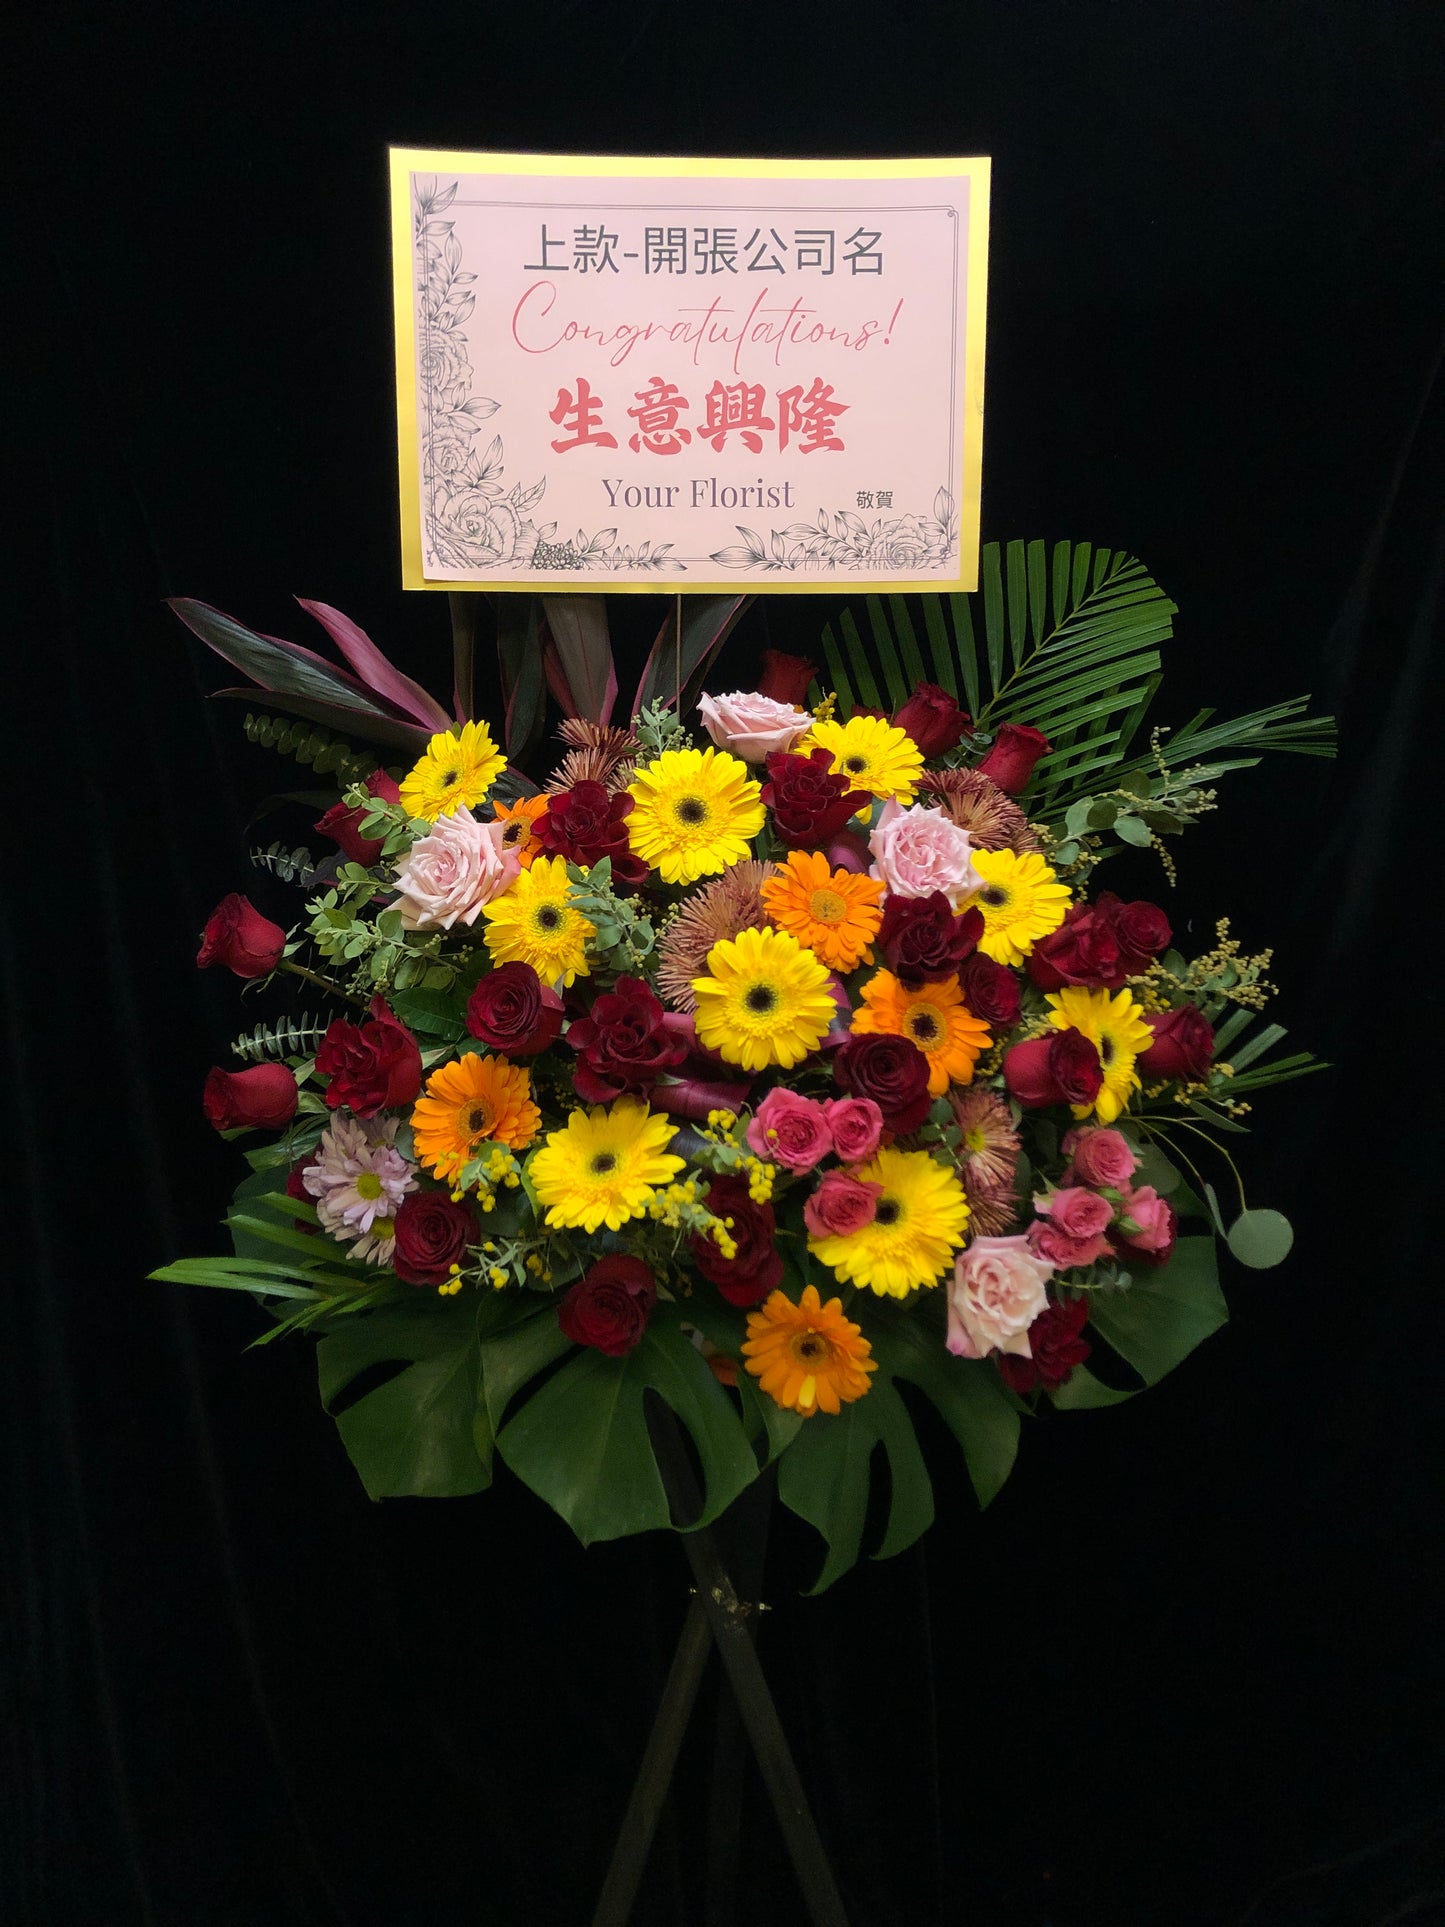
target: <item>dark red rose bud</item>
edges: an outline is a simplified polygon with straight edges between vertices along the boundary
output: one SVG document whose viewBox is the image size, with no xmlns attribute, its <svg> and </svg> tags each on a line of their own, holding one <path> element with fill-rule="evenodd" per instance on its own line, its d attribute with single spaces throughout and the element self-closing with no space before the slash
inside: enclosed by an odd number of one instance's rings
<svg viewBox="0 0 1445 1927">
<path fill-rule="evenodd" d="M 769 648 L 762 653 L 762 673 L 756 693 L 795 707 L 805 707 L 807 690 L 818 674 L 817 664 L 808 659 L 791 655 Z"/>
<path fill-rule="evenodd" d="M 1067 912 L 1063 924 L 1036 942 L 1025 964 L 1032 979 L 1042 990 L 1053 991 L 1068 985 L 1119 989 L 1128 973 L 1122 963 L 1117 937 L 1111 920 L 1094 905 L 1074 903 Z"/>
<path fill-rule="evenodd" d="M 413 1104 L 422 1086 L 421 1052 L 411 1032 L 395 1018 L 380 995 L 370 1003 L 371 1019 L 359 1025 L 340 1019 L 331 1022 L 314 1060 L 318 1072 L 330 1080 L 325 1096 L 330 1108 L 348 1107 L 357 1117 L 369 1118 L 384 1110 Z"/>
<path fill-rule="evenodd" d="M 1083 1105 L 1093 1103 L 1103 1082 L 1102 1067 L 1095 1044 L 1073 1027 L 1042 1038 L 1026 1040 L 1007 1052 L 1003 1060 L 1003 1074 L 1008 1091 L 1024 1108 L 1040 1108 L 1057 1104 Z"/>
<path fill-rule="evenodd" d="M 1033 1357 L 1002 1353 L 997 1356 L 998 1368 L 1007 1385 L 1021 1396 L 1040 1386 L 1051 1390 L 1061 1386 L 1090 1355 L 1091 1347 L 1081 1334 L 1089 1316 L 1088 1298 L 1082 1297 L 1066 1302 L 1051 1301 L 1029 1327 L 1028 1336 Z"/>
<path fill-rule="evenodd" d="M 918 1129 L 927 1117 L 931 1102 L 928 1089 L 929 1069 L 927 1058 L 909 1039 L 890 1034 L 857 1033 L 849 1037 L 833 1058 L 834 1074 L 841 1088 L 853 1096 L 872 1099 L 882 1112 L 885 1128 L 900 1136 Z"/>
<path fill-rule="evenodd" d="M 771 814 L 776 833 L 791 847 L 818 848 L 842 833 L 863 801 L 849 788 L 846 777 L 832 772 L 830 752 L 820 748 L 805 756 L 777 751 L 766 758 L 767 782 L 762 789 L 762 801 Z"/>
<path fill-rule="evenodd" d="M 281 928 L 260 914 L 244 895 L 233 893 L 223 899 L 206 922 L 196 962 L 201 969 L 220 964 L 245 980 L 268 976 L 278 966 L 284 950 L 285 934 Z"/>
<path fill-rule="evenodd" d="M 609 1103 L 624 1092 L 644 1092 L 663 1074 L 678 1067 L 688 1055 L 688 1044 L 667 1022 L 667 1013 L 651 989 L 638 978 L 620 977 L 613 990 L 597 997 L 588 1016 L 574 1021 L 568 1028 L 567 1041 L 580 1056 L 574 1071 L 574 1090 L 584 1103 Z"/>
<path fill-rule="evenodd" d="M 688 1242 L 697 1269 L 714 1284 L 727 1302 L 743 1308 L 761 1303 L 781 1282 L 784 1267 L 778 1249 L 776 1219 L 772 1205 L 753 1202 L 745 1176 L 715 1177 L 705 1198 L 707 1209 L 717 1218 L 733 1220 L 729 1234 L 736 1248 L 734 1257 L 726 1257 L 712 1238 L 694 1234 Z"/>
<path fill-rule="evenodd" d="M 636 885 L 645 880 L 649 866 L 631 851 L 626 820 L 634 806 L 633 799 L 625 790 L 611 795 L 602 783 L 584 779 L 569 790 L 549 796 L 547 810 L 537 818 L 533 828 L 547 852 L 588 867 L 606 857 L 611 859 L 613 880 Z"/>
<path fill-rule="evenodd" d="M 564 1014 L 563 1000 L 555 990 L 543 984 L 532 966 L 517 960 L 498 967 L 480 980 L 469 996 L 465 1020 L 470 1033 L 508 1057 L 533 1055 L 549 1047 L 560 1033 Z"/>
<path fill-rule="evenodd" d="M 874 942 L 893 974 L 911 988 L 927 982 L 943 982 L 957 975 L 963 963 L 973 954 L 985 927 L 982 913 L 973 907 L 956 916 L 948 899 L 941 891 L 922 897 L 887 896 L 884 900 L 882 922 Z"/>
<path fill-rule="evenodd" d="M 364 808 L 347 806 L 338 801 L 312 826 L 317 832 L 334 840 L 348 860 L 369 868 L 379 859 L 383 841 L 364 837 L 359 827 L 367 813 Z M 394 804 L 400 801 L 399 784 L 385 771 L 379 768 L 367 778 L 365 786 L 371 796 L 382 802 Z"/>
<path fill-rule="evenodd" d="M 609 1356 L 620 1357 L 634 1349 L 642 1337 L 657 1299 L 655 1278 L 649 1267 L 637 1257 L 615 1252 L 600 1259 L 566 1293 L 557 1308 L 558 1325 L 570 1341 L 596 1349 Z"/>
<path fill-rule="evenodd" d="M 971 718 L 940 685 L 924 682 L 893 716 L 893 723 L 905 731 L 926 758 L 941 755 L 954 748 L 972 731 Z"/>
<path fill-rule="evenodd" d="M 1035 765 L 1052 745 L 1042 733 L 1030 726 L 1006 724 L 1001 727 L 993 744 L 982 762 L 976 766 L 979 773 L 987 777 L 1008 795 L 1018 795 L 1028 786 Z"/>
<path fill-rule="evenodd" d="M 299 1098 L 293 1072 L 285 1064 L 266 1063 L 235 1073 L 216 1067 L 208 1073 L 202 1097 L 204 1115 L 215 1129 L 255 1128 L 280 1129 L 295 1115 Z"/>
<path fill-rule="evenodd" d="M 1169 1080 L 1199 1083 L 1207 1079 L 1214 1057 L 1214 1037 L 1212 1027 L 1195 1005 L 1186 1003 L 1168 1011 L 1147 1016 L 1145 1020 L 1153 1032 L 1155 1041 L 1137 1058 L 1136 1069 L 1145 1082 Z"/>
<path fill-rule="evenodd" d="M 1126 903 L 1105 894 L 1098 901 L 1102 909 L 1107 897 L 1115 935 L 1126 976 L 1138 975 L 1169 947 L 1173 933 L 1167 916 L 1161 908 L 1145 900 Z"/>
<path fill-rule="evenodd" d="M 1021 1013 L 1021 993 L 1019 981 L 1013 970 L 981 953 L 977 952 L 966 960 L 959 972 L 959 981 L 965 1004 L 969 1011 L 996 1031 L 1009 1029 L 1018 1023 Z"/>
<path fill-rule="evenodd" d="M 398 1278 L 417 1287 L 446 1285 L 451 1279 L 451 1266 L 465 1266 L 468 1248 L 480 1239 L 476 1216 L 469 1203 L 454 1201 L 448 1193 L 436 1189 L 409 1192 L 403 1199 L 394 1219 L 395 1245 L 392 1266 Z"/>
</svg>

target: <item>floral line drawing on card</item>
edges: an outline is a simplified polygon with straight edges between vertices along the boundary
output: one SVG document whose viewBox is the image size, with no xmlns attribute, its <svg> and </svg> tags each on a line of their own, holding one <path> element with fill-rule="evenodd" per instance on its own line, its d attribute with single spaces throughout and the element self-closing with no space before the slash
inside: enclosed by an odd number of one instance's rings
<svg viewBox="0 0 1445 1927">
<path fill-rule="evenodd" d="M 958 522 L 953 496 L 947 488 L 940 488 L 934 498 L 932 515 L 912 514 L 867 523 L 853 510 L 818 511 L 816 522 L 800 522 L 770 531 L 766 539 L 744 525 L 735 525 L 744 542 L 712 553 L 710 560 L 724 568 L 754 568 L 770 573 L 795 571 L 801 568 L 857 571 L 862 569 L 913 570 L 941 567 L 948 562 L 958 541 Z"/>
<path fill-rule="evenodd" d="M 421 416 L 422 509 L 430 565 L 443 568 L 685 572 L 686 565 L 669 554 L 672 544 L 617 544 L 615 527 L 589 536 L 579 530 L 574 541 L 554 542 L 556 522 L 538 526 L 529 518 L 546 491 L 546 475 L 529 486 L 504 487 L 505 451 L 500 434 L 478 453 L 478 429 L 500 409 L 497 400 L 471 394 L 474 378 L 463 324 L 475 310 L 474 273 L 464 270 L 453 222 L 441 219 L 454 200 L 459 182 L 442 187 L 434 176 L 418 176 L 415 185 L 414 239 L 416 248 Z"/>
</svg>

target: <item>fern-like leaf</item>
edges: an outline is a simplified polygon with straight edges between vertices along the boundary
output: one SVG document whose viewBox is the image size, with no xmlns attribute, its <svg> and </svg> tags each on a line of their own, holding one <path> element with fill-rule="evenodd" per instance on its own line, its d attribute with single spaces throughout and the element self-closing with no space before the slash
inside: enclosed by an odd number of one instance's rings
<svg viewBox="0 0 1445 1927">
<path fill-rule="evenodd" d="M 307 1057 L 314 1055 L 328 1027 L 328 1021 L 304 1015 L 295 1019 L 283 1017 L 273 1025 L 258 1023 L 252 1031 L 241 1035 L 231 1045 L 232 1053 L 248 1062 L 257 1063 L 294 1056 Z"/>
<path fill-rule="evenodd" d="M 376 768 L 376 755 L 358 751 L 324 727 L 313 722 L 248 713 L 244 720 L 244 729 L 248 739 L 288 756 L 319 774 L 335 776 L 341 788 L 364 780 Z"/>
<path fill-rule="evenodd" d="M 254 867 L 267 870 L 283 882 L 296 882 L 303 888 L 308 888 L 314 879 L 318 867 L 312 853 L 303 846 L 288 849 L 283 843 L 276 842 L 266 848 L 254 847 L 247 853 Z"/>
</svg>

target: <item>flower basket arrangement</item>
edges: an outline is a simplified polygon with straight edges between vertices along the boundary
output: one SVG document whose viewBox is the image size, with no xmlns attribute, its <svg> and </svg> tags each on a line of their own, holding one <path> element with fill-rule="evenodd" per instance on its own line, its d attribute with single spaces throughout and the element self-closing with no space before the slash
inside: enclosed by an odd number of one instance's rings
<svg viewBox="0 0 1445 1927">
<path fill-rule="evenodd" d="M 372 1497 L 477 1493 L 499 1457 L 589 1542 L 673 1524 L 647 1418 L 647 1394 L 662 1399 L 693 1442 L 710 1521 L 772 1464 L 781 1501 L 822 1533 L 824 1587 L 860 1556 L 874 1452 L 887 1455 L 890 1499 L 878 1557 L 914 1542 L 934 1516 L 931 1483 L 900 1381 L 937 1406 L 985 1505 L 1010 1474 L 1024 1417 L 1114 1403 L 1156 1382 L 1225 1319 L 1216 1248 L 1256 1267 L 1279 1262 L 1291 1238 L 1279 1214 L 1250 1207 L 1225 1140 L 1244 1132 L 1252 1093 L 1319 1067 L 1263 1018 L 1268 954 L 1249 955 L 1222 922 L 1207 954 L 1183 955 L 1163 907 L 1098 886 L 1110 858 L 1153 849 L 1173 885 L 1169 841 L 1215 805 L 1218 779 L 1272 751 L 1330 754 L 1331 730 L 1298 699 L 1234 719 L 1147 728 L 1174 607 L 1138 561 L 1085 543 L 989 545 L 978 596 L 873 598 L 823 633 L 817 663 L 768 651 L 752 688 L 718 666 L 745 597 L 672 604 L 633 700 L 623 711 L 600 597 L 496 597 L 498 673 L 489 714 L 474 700 L 476 597 L 454 597 L 455 706 L 446 710 L 335 609 L 307 602 L 346 664 L 254 632 L 195 601 L 174 605 L 191 629 L 248 677 L 246 733 L 331 779 L 336 797 L 314 823 L 327 854 L 275 844 L 254 858 L 302 903 L 289 929 L 231 895 L 207 922 L 198 962 L 305 994 L 306 1006 L 254 1024 L 204 1084 L 205 1116 L 226 1135 L 255 1134 L 228 1219 L 233 1255 L 179 1260 L 155 1277 L 250 1292 L 273 1320 L 256 1343 L 305 1332 L 316 1342 L 321 1397 Z M 561 712 L 560 749 L 540 754 L 550 701 Z"/>
</svg>

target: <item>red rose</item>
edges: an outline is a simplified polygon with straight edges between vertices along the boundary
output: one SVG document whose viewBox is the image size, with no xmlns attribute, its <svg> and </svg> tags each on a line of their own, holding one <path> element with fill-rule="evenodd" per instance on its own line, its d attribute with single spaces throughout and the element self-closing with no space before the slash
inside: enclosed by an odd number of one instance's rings
<svg viewBox="0 0 1445 1927">
<path fill-rule="evenodd" d="M 1092 1104 L 1103 1082 L 1102 1068 L 1095 1044 L 1072 1026 L 1049 1036 L 1018 1043 L 1004 1055 L 1003 1072 L 1008 1093 L 1026 1108 L 1039 1108 L 1056 1104 Z"/>
<path fill-rule="evenodd" d="M 945 893 L 936 891 L 921 897 L 887 896 L 884 900 L 881 926 L 874 941 L 891 972 L 909 987 L 952 979 L 974 950 L 985 926 L 981 911 L 973 907 L 956 916 Z"/>
<path fill-rule="evenodd" d="M 1011 1389 L 1022 1396 L 1039 1386 L 1055 1390 L 1090 1356 L 1091 1347 L 1081 1334 L 1088 1317 L 1089 1306 L 1087 1296 L 1065 1302 L 1050 1301 L 1046 1309 L 1029 1326 L 1028 1337 L 1033 1357 L 999 1353 L 997 1360 L 999 1371 Z"/>
<path fill-rule="evenodd" d="M 566 1041 L 580 1054 L 574 1073 L 575 1094 L 586 1103 L 608 1103 L 626 1091 L 641 1092 L 683 1062 L 689 1051 L 686 1042 L 666 1021 L 667 1014 L 651 989 L 639 979 L 622 976 L 611 991 L 597 997 L 588 1016 L 571 1022 Z"/>
<path fill-rule="evenodd" d="M 795 656 L 769 648 L 763 652 L 763 667 L 757 693 L 794 707 L 804 707 L 807 690 L 818 674 L 817 665 L 808 659 Z"/>
<path fill-rule="evenodd" d="M 201 969 L 220 963 L 245 980 L 268 976 L 277 966 L 284 950 L 285 934 L 281 928 L 261 915 L 244 895 L 233 893 L 223 899 L 206 922 L 196 962 Z"/>
<path fill-rule="evenodd" d="M 1107 904 L 1126 976 L 1139 975 L 1150 963 L 1167 949 L 1172 939 L 1172 929 L 1166 915 L 1161 908 L 1146 900 L 1124 903 L 1110 893 L 1104 893 L 1098 901 L 1102 910 Z"/>
<path fill-rule="evenodd" d="M 689 1247 L 698 1270 L 714 1284 L 727 1302 L 743 1308 L 761 1303 L 781 1282 L 784 1267 L 777 1246 L 776 1218 L 772 1205 L 753 1202 L 745 1176 L 715 1177 L 707 1192 L 706 1207 L 716 1218 L 733 1220 L 729 1232 L 736 1248 L 734 1257 L 726 1257 L 711 1237 L 696 1235 L 689 1237 Z"/>
<path fill-rule="evenodd" d="M 840 1086 L 852 1096 L 871 1099 L 879 1106 L 886 1128 L 896 1134 L 905 1134 L 921 1127 L 930 1109 L 928 1060 L 908 1038 L 890 1034 L 858 1033 L 850 1036 L 834 1055 L 834 1072 Z"/>
<path fill-rule="evenodd" d="M 883 1184 L 859 1180 L 844 1171 L 834 1169 L 826 1174 L 804 1205 L 804 1222 L 813 1237 L 850 1236 L 874 1222 L 877 1204 L 884 1191 Z"/>
<path fill-rule="evenodd" d="M 649 1267 L 639 1259 L 619 1252 L 602 1257 L 567 1291 L 557 1308 L 558 1325 L 569 1340 L 617 1358 L 631 1351 L 639 1343 L 657 1299 L 655 1279 Z"/>
<path fill-rule="evenodd" d="M 767 781 L 762 791 L 762 801 L 771 813 L 778 835 L 791 847 L 815 848 L 825 844 L 846 828 L 861 802 L 850 789 L 844 776 L 832 772 L 830 753 L 820 747 L 807 756 L 775 751 L 766 758 Z"/>
<path fill-rule="evenodd" d="M 411 1032 L 395 1018 L 380 995 L 372 999 L 370 1020 L 359 1025 L 340 1019 L 331 1022 L 314 1059 L 317 1072 L 331 1080 L 325 1094 L 330 1108 L 348 1107 L 357 1117 L 370 1118 L 382 1110 L 410 1105 L 417 1097 L 423 1080 L 420 1050 Z"/>
<path fill-rule="evenodd" d="M 549 796 L 546 810 L 532 826 L 547 852 L 589 866 L 608 856 L 614 880 L 636 885 L 647 879 L 648 865 L 630 849 L 626 820 L 634 807 L 633 798 L 624 790 L 611 795 L 602 783 L 585 779 L 573 785 L 570 790 Z"/>
<path fill-rule="evenodd" d="M 543 984 L 532 966 L 517 960 L 500 965 L 479 981 L 468 998 L 465 1022 L 470 1033 L 508 1057 L 533 1055 L 549 1047 L 560 1033 L 564 1011 L 562 999 L 554 989 Z"/>
<path fill-rule="evenodd" d="M 316 831 L 334 840 L 348 860 L 369 868 L 379 859 L 383 840 L 364 837 L 359 826 L 368 812 L 362 807 L 349 807 L 338 801 L 312 826 Z M 399 785 L 383 769 L 377 769 L 366 779 L 365 786 L 369 794 L 381 801 L 393 804 L 400 802 Z"/>
<path fill-rule="evenodd" d="M 478 1240 L 477 1217 L 468 1203 L 454 1201 L 449 1193 L 439 1190 L 420 1190 L 406 1194 L 394 1217 L 395 1245 L 392 1266 L 398 1278 L 414 1286 L 435 1286 L 449 1283 L 452 1265 L 464 1265 L 468 1248 Z"/>
<path fill-rule="evenodd" d="M 1168 1011 L 1147 1016 L 1145 1020 L 1153 1032 L 1154 1042 L 1138 1057 L 1136 1068 L 1144 1081 L 1177 1080 L 1198 1084 L 1208 1077 L 1214 1054 L 1214 1037 L 1211 1025 L 1195 1005 L 1186 1003 Z"/>
<path fill-rule="evenodd" d="M 1032 726 L 1005 724 L 999 730 L 992 746 L 981 763 L 976 766 L 979 773 L 987 777 L 1008 795 L 1017 796 L 1028 786 L 1036 762 L 1050 749 L 1050 740 Z"/>
<path fill-rule="evenodd" d="M 1019 982 L 1012 969 L 978 952 L 966 960 L 959 972 L 959 981 L 966 1006 L 971 1013 L 997 1030 L 1006 1030 L 1018 1023 L 1021 1013 L 1021 995 Z"/>
<path fill-rule="evenodd" d="M 1073 904 L 1058 928 L 1036 942 L 1026 962 L 1031 979 L 1045 991 L 1055 991 L 1066 985 L 1119 988 L 1128 973 L 1122 965 L 1117 937 L 1111 920 L 1092 904 Z"/>
<path fill-rule="evenodd" d="M 926 758 L 940 755 L 956 747 L 972 730 L 972 720 L 940 686 L 926 682 L 919 685 L 912 696 L 894 714 L 892 721 L 909 736 Z"/>
<path fill-rule="evenodd" d="M 298 1093 L 294 1073 L 284 1064 L 266 1063 L 236 1073 L 215 1067 L 207 1075 L 202 1098 L 204 1115 L 215 1129 L 256 1128 L 278 1129 L 288 1123 L 297 1111 Z"/>
</svg>

